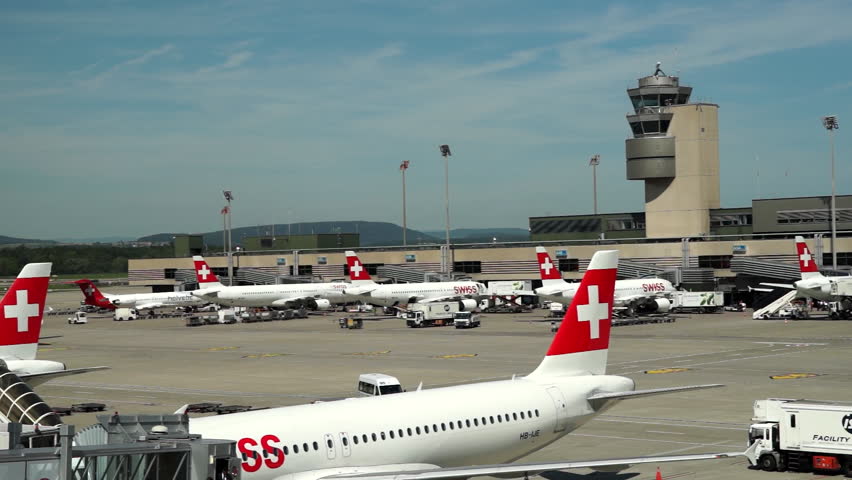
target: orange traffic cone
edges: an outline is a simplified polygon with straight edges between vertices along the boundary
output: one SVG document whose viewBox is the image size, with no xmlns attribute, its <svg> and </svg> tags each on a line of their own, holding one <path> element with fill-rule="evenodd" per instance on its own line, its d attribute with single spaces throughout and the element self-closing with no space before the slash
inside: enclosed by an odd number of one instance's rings
<svg viewBox="0 0 852 480">
<path fill-rule="evenodd" d="M 655 475 L 655 480 L 663 480 L 663 478 L 661 474 L 660 469 L 661 468 L 657 467 L 656 476 Z"/>
</svg>

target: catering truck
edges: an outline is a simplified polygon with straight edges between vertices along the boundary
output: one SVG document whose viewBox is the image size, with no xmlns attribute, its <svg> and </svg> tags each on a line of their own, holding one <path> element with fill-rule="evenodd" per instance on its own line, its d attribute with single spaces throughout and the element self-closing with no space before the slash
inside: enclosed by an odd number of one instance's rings
<svg viewBox="0 0 852 480">
<path fill-rule="evenodd" d="M 745 453 L 752 467 L 770 471 L 796 471 L 800 472 L 841 473 L 852 478 L 852 402 L 817 401 L 771 398 L 754 402 L 753 424 L 749 427 L 749 446 Z"/>
</svg>

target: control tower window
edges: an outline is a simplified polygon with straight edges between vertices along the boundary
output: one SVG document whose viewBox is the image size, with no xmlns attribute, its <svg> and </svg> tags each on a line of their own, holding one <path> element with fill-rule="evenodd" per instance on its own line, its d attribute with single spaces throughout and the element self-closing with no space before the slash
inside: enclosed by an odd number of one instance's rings
<svg viewBox="0 0 852 480">
<path fill-rule="evenodd" d="M 661 106 L 672 105 L 676 103 L 676 98 L 677 96 L 673 94 L 663 94 L 661 95 L 660 96 L 660 102 Z"/>
<path fill-rule="evenodd" d="M 633 104 L 634 109 L 637 110 L 642 106 L 641 98 L 642 97 L 637 95 L 637 96 L 630 97 Z"/>
<path fill-rule="evenodd" d="M 660 131 L 664 133 L 667 132 L 668 129 L 670 124 L 670 120 L 661 120 L 660 125 Z"/>
<path fill-rule="evenodd" d="M 630 125 L 634 135 L 640 135 L 643 133 L 640 122 L 631 122 Z"/>
<path fill-rule="evenodd" d="M 659 133 L 660 131 L 659 122 L 655 121 L 646 121 L 642 122 L 643 129 L 646 134 L 653 133 Z"/>
<path fill-rule="evenodd" d="M 655 107 L 660 106 L 659 95 L 643 95 L 642 98 L 643 106 L 648 107 Z"/>
</svg>

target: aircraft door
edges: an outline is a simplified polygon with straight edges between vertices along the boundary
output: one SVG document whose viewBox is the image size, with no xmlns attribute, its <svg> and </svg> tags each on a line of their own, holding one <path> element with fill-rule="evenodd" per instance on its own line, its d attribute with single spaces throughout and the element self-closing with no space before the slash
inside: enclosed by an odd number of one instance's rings
<svg viewBox="0 0 852 480">
<path fill-rule="evenodd" d="M 327 458 L 330 460 L 336 458 L 336 451 L 334 443 L 334 439 L 333 435 L 329 434 L 324 434 L 324 441 L 327 453 Z"/>
<path fill-rule="evenodd" d="M 554 428 L 554 432 L 561 432 L 565 430 L 568 422 L 567 409 L 567 405 L 561 390 L 557 387 L 547 387 L 547 392 L 550 396 L 554 404 L 556 415 L 556 419 Z"/>
<path fill-rule="evenodd" d="M 349 435 L 345 432 L 341 432 L 339 435 L 341 444 L 342 454 L 345 457 L 349 457 L 351 453 L 349 442 L 350 442 Z"/>
</svg>

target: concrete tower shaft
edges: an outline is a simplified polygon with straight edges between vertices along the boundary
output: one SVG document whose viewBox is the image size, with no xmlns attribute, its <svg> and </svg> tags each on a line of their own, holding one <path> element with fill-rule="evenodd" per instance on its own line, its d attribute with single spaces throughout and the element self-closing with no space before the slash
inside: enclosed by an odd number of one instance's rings
<svg viewBox="0 0 852 480">
<path fill-rule="evenodd" d="M 658 63 L 655 74 L 638 80 L 638 87 L 627 90 L 635 111 L 627 116 L 634 137 L 626 139 L 626 168 L 627 180 L 645 180 L 646 233 L 648 237 L 680 237 L 701 235 L 709 232 L 709 209 L 719 208 L 718 105 L 688 102 L 693 88 L 680 85 L 678 77 L 664 75 Z"/>
</svg>

